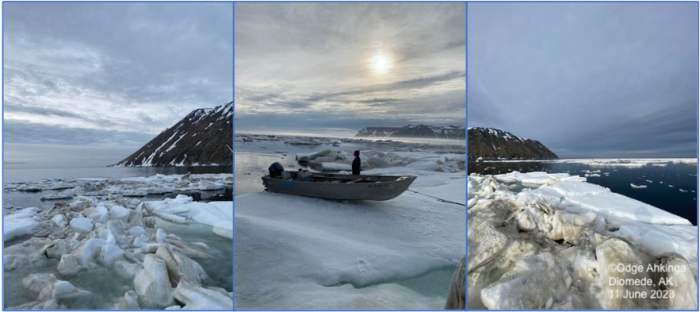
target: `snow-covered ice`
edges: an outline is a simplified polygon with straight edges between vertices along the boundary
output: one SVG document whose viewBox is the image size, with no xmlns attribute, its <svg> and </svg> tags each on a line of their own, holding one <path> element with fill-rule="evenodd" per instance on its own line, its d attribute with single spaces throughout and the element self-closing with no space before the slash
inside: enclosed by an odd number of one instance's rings
<svg viewBox="0 0 700 312">
<path fill-rule="evenodd" d="M 379 202 L 336 201 L 264 192 L 256 192 L 235 196 L 235 304 L 237 309 L 443 309 L 447 289 L 439 296 L 428 295 L 399 283 L 449 267 L 456 266 L 465 255 L 466 179 L 464 153 L 437 153 L 427 150 L 410 150 L 399 151 L 379 151 L 363 149 L 361 155 L 364 175 L 414 175 L 418 177 L 407 192 L 392 200 Z M 351 151 L 323 150 L 319 152 L 296 154 L 296 160 L 321 163 L 324 169 L 347 170 L 352 159 Z M 449 277 L 443 283 L 449 285 Z"/>
</svg>

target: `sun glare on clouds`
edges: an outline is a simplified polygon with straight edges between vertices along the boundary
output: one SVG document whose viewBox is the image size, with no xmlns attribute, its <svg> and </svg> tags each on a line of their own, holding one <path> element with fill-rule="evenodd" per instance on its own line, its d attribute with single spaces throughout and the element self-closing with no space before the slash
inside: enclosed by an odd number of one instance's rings
<svg viewBox="0 0 700 312">
<path fill-rule="evenodd" d="M 382 74 L 386 73 L 391 69 L 392 65 L 392 61 L 390 56 L 385 53 L 380 51 L 373 56 L 371 61 L 371 65 L 373 73 L 378 74 Z"/>
</svg>

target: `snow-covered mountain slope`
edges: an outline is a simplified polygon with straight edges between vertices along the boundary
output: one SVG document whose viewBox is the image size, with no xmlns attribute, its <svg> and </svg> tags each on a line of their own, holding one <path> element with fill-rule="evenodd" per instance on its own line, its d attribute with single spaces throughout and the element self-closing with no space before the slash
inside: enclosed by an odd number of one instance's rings
<svg viewBox="0 0 700 312">
<path fill-rule="evenodd" d="M 511 159 L 556 159 L 559 157 L 541 143 L 535 140 L 519 138 L 511 133 L 499 129 L 475 127 L 468 129 L 468 159 L 473 160 L 484 159 L 482 160 Z"/>
<path fill-rule="evenodd" d="M 197 166 L 220 165 L 232 165 L 232 158 L 233 104 L 231 102 L 212 108 L 196 109 L 173 126 L 165 130 L 144 146 L 128 157 L 116 164 L 116 166 Z"/>
<path fill-rule="evenodd" d="M 357 133 L 355 137 L 374 137 L 379 138 L 383 137 L 428 138 L 451 139 L 465 139 L 465 127 L 461 126 L 448 126 L 444 127 L 425 125 L 410 125 L 402 127 L 368 127 L 364 128 Z"/>
</svg>

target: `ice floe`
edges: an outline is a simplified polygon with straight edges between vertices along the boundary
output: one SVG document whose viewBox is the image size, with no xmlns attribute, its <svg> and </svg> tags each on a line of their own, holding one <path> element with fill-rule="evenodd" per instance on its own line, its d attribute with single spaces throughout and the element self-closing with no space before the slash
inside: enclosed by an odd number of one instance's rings
<svg viewBox="0 0 700 312">
<path fill-rule="evenodd" d="M 612 192 L 606 188 L 585 182 L 585 178 L 556 174 L 515 172 L 505 175 L 470 175 L 468 183 L 468 307 L 472 309 L 486 308 L 495 309 L 697 309 L 697 228 L 687 220 L 657 208 Z M 669 272 L 622 272 L 609 269 L 611 265 L 661 265 L 671 263 L 684 270 Z M 609 283 L 611 279 L 630 279 L 653 278 L 657 283 L 652 286 L 621 286 Z M 633 300 L 610 296 L 611 291 L 627 291 L 647 292 L 647 298 Z M 670 299 L 650 298 L 651 290 L 674 290 L 675 297 Z M 677 283 L 667 287 L 657 286 L 660 278 L 673 277 Z M 537 285 L 537 287 L 525 287 L 521 285 Z"/>
<path fill-rule="evenodd" d="M 40 219 L 38 214 L 39 208 L 26 208 L 8 215 L 4 215 L 3 238 L 5 242 L 20 236 L 32 234 L 36 230 L 40 223 Z"/>
</svg>

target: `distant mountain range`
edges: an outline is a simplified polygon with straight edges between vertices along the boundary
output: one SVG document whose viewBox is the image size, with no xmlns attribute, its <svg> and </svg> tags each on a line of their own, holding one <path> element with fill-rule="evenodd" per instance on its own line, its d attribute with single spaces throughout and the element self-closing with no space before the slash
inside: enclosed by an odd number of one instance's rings
<svg viewBox="0 0 700 312">
<path fill-rule="evenodd" d="M 402 127 L 368 127 L 364 128 L 357 133 L 354 137 L 387 138 L 395 137 L 398 138 L 428 138 L 451 139 L 459 139 L 463 140 L 466 138 L 464 126 L 448 126 L 444 127 L 425 125 L 409 125 Z"/>
<path fill-rule="evenodd" d="M 508 160 L 515 159 L 556 159 L 559 157 L 538 141 L 529 139 L 523 139 L 516 136 L 511 133 L 501 130 L 492 128 L 477 128 L 468 128 L 468 160 L 491 160 L 504 159 Z"/>
<path fill-rule="evenodd" d="M 196 109 L 173 126 L 163 131 L 148 143 L 131 155 L 114 165 L 117 166 L 195 166 L 232 165 L 232 161 L 233 103 L 232 102 L 211 108 Z"/>
</svg>

